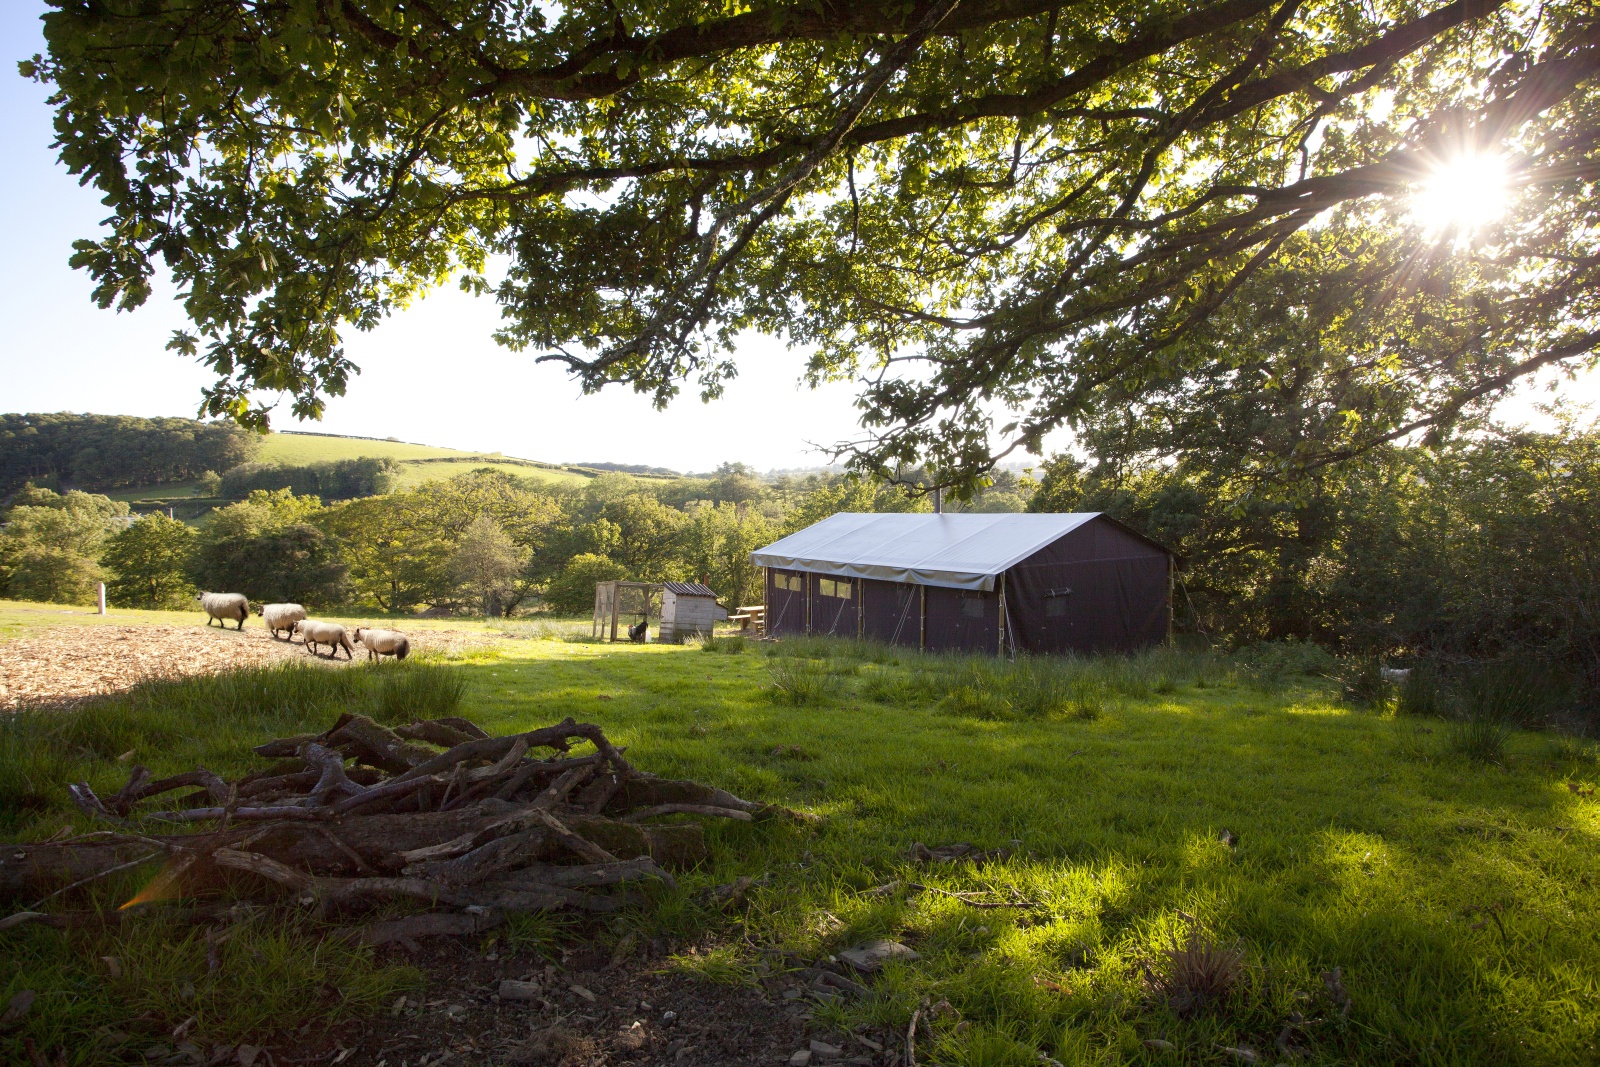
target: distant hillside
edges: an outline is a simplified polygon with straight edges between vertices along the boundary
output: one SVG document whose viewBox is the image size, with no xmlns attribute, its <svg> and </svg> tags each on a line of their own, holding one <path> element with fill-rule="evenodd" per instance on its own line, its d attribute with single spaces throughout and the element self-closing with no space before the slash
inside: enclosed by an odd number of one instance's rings
<svg viewBox="0 0 1600 1067">
<path fill-rule="evenodd" d="M 391 440 L 291 431 L 271 433 L 263 439 L 255 458 L 258 462 L 304 465 L 365 457 L 392 459 L 401 465 L 400 488 L 407 488 L 481 467 L 490 467 L 523 477 L 529 477 L 551 482 L 571 482 L 594 476 L 589 470 L 491 453 L 479 453 Z"/>
<path fill-rule="evenodd" d="M 177 418 L 145 418 L 68 413 L 0 415 L 0 501 L 30 480 L 57 488 L 81 488 L 147 508 L 173 506 L 187 518 L 198 517 L 222 501 L 194 495 L 202 474 L 223 474 L 244 464 L 306 468 L 365 458 L 390 460 L 399 466 L 396 488 L 409 488 L 482 467 L 552 483 L 578 483 L 624 465 L 589 466 L 554 463 L 384 439 L 290 431 L 257 436 L 226 423 Z M 637 466 L 633 471 L 642 477 L 661 477 L 665 471 Z"/>
</svg>

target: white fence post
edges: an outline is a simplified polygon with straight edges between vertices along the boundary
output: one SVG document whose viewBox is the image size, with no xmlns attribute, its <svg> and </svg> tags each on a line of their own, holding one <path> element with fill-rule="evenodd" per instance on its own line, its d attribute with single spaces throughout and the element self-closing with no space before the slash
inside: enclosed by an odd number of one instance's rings
<svg viewBox="0 0 1600 1067">
<path fill-rule="evenodd" d="M 98 583 L 98 614 L 102 616 L 107 615 L 106 598 L 106 590 L 105 583 Z"/>
</svg>

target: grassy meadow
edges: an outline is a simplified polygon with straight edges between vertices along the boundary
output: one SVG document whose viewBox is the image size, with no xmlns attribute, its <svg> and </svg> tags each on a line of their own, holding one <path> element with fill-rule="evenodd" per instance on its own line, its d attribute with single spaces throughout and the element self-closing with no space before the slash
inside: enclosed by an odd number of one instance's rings
<svg viewBox="0 0 1600 1067">
<path fill-rule="evenodd" d="M 401 466 L 396 487 L 407 489 L 484 467 L 488 467 L 520 477 L 552 483 L 577 483 L 587 480 L 592 474 L 494 453 L 479 453 L 403 442 L 341 437 L 331 435 L 270 433 L 263 438 L 253 461 L 272 464 L 306 465 L 367 457 L 392 459 Z M 192 498 L 197 482 L 189 480 L 106 491 L 108 498 L 132 503 L 181 502 Z"/>
<path fill-rule="evenodd" d="M 1327 679 L 1170 650 L 1129 659 L 1004 664 L 831 641 L 715 642 L 710 648 L 593 644 L 583 624 L 506 624 L 504 640 L 436 658 L 335 672 L 287 666 L 146 687 L 70 714 L 12 716 L 0 725 L 0 830 L 12 841 L 89 828 L 68 804 L 63 784 L 85 777 L 100 791 L 121 787 L 130 749 L 159 775 L 204 765 L 229 777 L 256 766 L 249 744 L 326 724 L 348 707 L 390 722 L 456 712 L 502 733 L 573 717 L 601 724 L 640 767 L 817 813 L 820 825 L 733 824 L 711 828 L 714 863 L 597 931 L 602 940 L 637 931 L 719 945 L 673 964 L 702 981 L 748 982 L 773 946 L 815 957 L 879 936 L 911 943 L 921 958 L 888 965 L 873 999 L 821 1008 L 817 1024 L 906 1024 L 918 1005 L 932 1005 L 932 1034 L 918 1040 L 919 1062 L 976 1067 L 1119 1063 L 1568 1064 L 1595 1062 L 1600 1009 L 1600 889 L 1595 750 L 1584 742 L 1510 730 L 1490 759 L 1452 722 L 1343 707 Z M 221 969 L 207 969 L 205 935 L 156 913 L 107 932 L 29 927 L 0 934 L 0 951 L 12 963 L 0 999 L 33 988 L 40 999 L 21 1027 L 0 1035 L 0 1060 L 18 1059 L 21 1039 L 82 1050 L 72 1062 L 132 1061 L 149 1040 L 121 1043 L 136 1016 L 153 1034 L 195 1016 L 194 1033 L 225 1041 L 376 1007 L 424 977 L 321 938 L 311 919 L 256 915 L 224 946 Z M 1011 850 L 987 863 L 919 864 L 908 857 L 914 843 Z M 700 890 L 746 875 L 762 879 L 736 914 L 697 902 Z M 133 870 L 92 890 L 101 905 L 119 904 L 150 875 Z M 122 961 L 113 978 L 99 957 Z"/>
</svg>

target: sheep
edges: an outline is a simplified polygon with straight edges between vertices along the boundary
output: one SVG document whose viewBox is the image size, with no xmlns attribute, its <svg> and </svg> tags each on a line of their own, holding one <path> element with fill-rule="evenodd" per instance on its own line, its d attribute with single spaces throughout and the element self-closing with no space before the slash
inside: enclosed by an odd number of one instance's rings
<svg viewBox="0 0 1600 1067">
<path fill-rule="evenodd" d="M 236 619 L 238 623 L 237 629 L 242 631 L 243 624 L 249 613 L 249 601 L 243 594 L 227 593 L 200 592 L 195 598 L 208 615 L 206 626 L 214 619 L 225 629 L 225 619 Z"/>
<path fill-rule="evenodd" d="M 403 634 L 393 630 L 358 627 L 354 630 L 353 639 L 367 648 L 369 661 L 387 655 L 392 655 L 398 660 L 403 660 L 409 655 L 409 639 Z"/>
<path fill-rule="evenodd" d="M 273 637 L 277 638 L 280 630 L 286 631 L 291 641 L 296 629 L 296 624 L 307 619 L 306 611 L 301 605 L 292 603 L 265 604 L 257 610 Z"/>
<path fill-rule="evenodd" d="M 1380 674 L 1384 682 L 1403 686 L 1411 678 L 1412 668 L 1396 668 L 1380 667 Z"/>
<path fill-rule="evenodd" d="M 346 651 L 348 659 L 353 659 L 353 652 L 348 633 L 341 624 L 312 620 L 304 620 L 296 623 L 297 631 L 302 635 L 307 653 L 315 655 L 317 646 L 326 645 L 330 647 L 329 659 L 336 658 L 337 650 L 342 647 Z"/>
</svg>

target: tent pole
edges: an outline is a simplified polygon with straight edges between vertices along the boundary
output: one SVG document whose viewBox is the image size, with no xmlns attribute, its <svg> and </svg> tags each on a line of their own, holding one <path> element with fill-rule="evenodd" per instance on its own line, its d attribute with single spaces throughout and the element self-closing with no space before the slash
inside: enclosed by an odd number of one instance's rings
<svg viewBox="0 0 1600 1067">
<path fill-rule="evenodd" d="M 999 583 L 997 635 L 997 654 L 1005 655 L 1008 635 L 1007 620 L 1006 575 L 1002 572 Z"/>
<path fill-rule="evenodd" d="M 1166 612 L 1166 625 L 1165 644 L 1170 647 L 1173 642 L 1173 628 L 1174 618 L 1173 611 L 1175 572 L 1175 561 L 1172 555 L 1167 554 L 1167 562 L 1168 582 Z"/>
<path fill-rule="evenodd" d="M 926 586 L 919 586 L 921 599 L 919 625 L 919 651 L 926 651 L 926 631 L 927 603 Z"/>
</svg>

